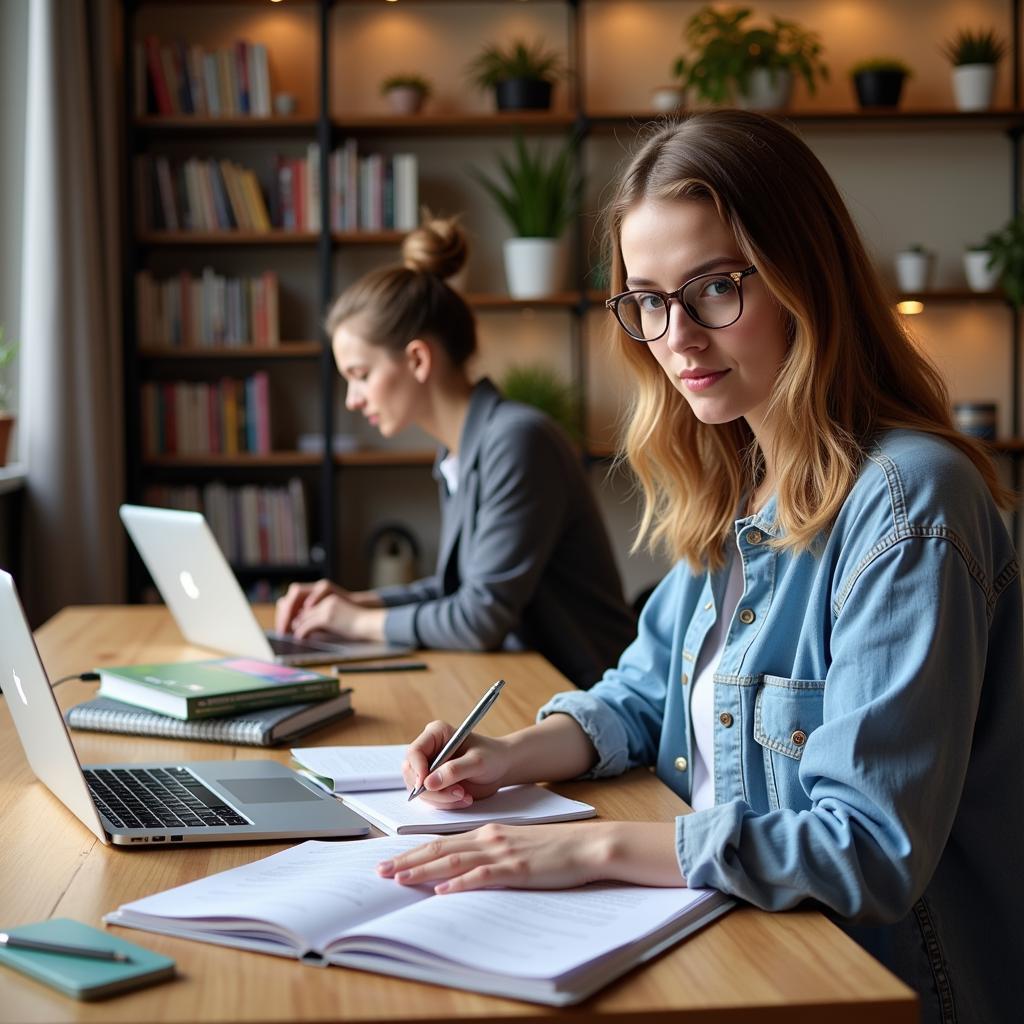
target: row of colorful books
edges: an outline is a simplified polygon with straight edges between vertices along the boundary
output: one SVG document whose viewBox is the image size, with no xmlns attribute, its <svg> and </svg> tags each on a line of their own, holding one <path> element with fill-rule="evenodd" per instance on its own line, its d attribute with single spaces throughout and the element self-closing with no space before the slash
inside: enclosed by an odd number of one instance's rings
<svg viewBox="0 0 1024 1024">
<path fill-rule="evenodd" d="M 302 481 L 292 477 L 285 486 L 227 485 L 219 481 L 212 481 L 201 487 L 193 485 L 177 486 L 155 485 L 145 489 L 144 500 L 148 505 L 203 513 L 222 550 L 231 563 L 237 566 L 270 565 L 306 565 L 310 558 L 306 496 Z"/>
<path fill-rule="evenodd" d="M 224 378 L 216 382 L 144 382 L 141 391 L 142 452 L 148 457 L 164 454 L 181 455 L 237 454 L 242 453 L 266 454 L 271 451 L 271 435 L 268 374 L 261 371 L 243 379 Z"/>
<path fill-rule="evenodd" d="M 225 159 L 191 157 L 173 162 L 168 156 L 143 154 L 135 159 L 137 218 L 141 230 L 192 231 L 271 230 L 320 231 L 321 224 L 320 150 L 312 143 L 301 158 L 277 156 L 269 207 L 255 172 Z M 348 140 L 329 155 L 329 209 L 331 229 L 337 231 L 409 231 L 417 226 L 419 214 L 418 161 L 414 153 L 400 153 L 388 156 L 377 153 L 359 155 L 355 140 Z"/>
<path fill-rule="evenodd" d="M 230 278 L 218 275 L 209 266 L 198 276 L 183 272 L 173 277 L 156 280 L 149 270 L 138 271 L 135 279 L 136 331 L 142 345 L 173 347 L 274 347 L 280 344 L 278 280 L 276 272 L 268 271 L 255 278 Z"/>
<path fill-rule="evenodd" d="M 261 187 L 254 172 L 226 159 L 190 158 L 183 161 L 172 161 L 166 156 L 144 155 L 136 158 L 135 164 L 138 224 L 143 230 L 196 231 L 238 230 L 269 231 L 273 225 Z"/>
<path fill-rule="evenodd" d="M 214 117 L 267 116 L 271 115 L 271 89 L 266 46 L 239 39 L 229 47 L 208 51 L 197 45 L 187 45 L 181 40 L 163 45 L 157 36 L 149 35 L 144 42 L 136 41 L 133 47 L 134 113 L 139 116 L 151 113 L 168 116 L 185 114 Z"/>
</svg>

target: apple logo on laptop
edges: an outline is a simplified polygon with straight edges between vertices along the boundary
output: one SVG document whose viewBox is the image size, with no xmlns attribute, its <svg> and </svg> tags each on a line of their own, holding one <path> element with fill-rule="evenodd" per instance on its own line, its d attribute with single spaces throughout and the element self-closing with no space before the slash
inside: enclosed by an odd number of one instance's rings
<svg viewBox="0 0 1024 1024">
<path fill-rule="evenodd" d="M 179 580 L 186 595 L 193 600 L 197 600 L 200 595 L 199 589 L 189 571 L 184 570 L 180 573 Z"/>
<path fill-rule="evenodd" d="M 12 670 L 13 679 L 15 686 L 20 698 L 25 705 L 27 705 L 28 701 L 23 688 L 22 681 L 15 670 Z"/>
</svg>

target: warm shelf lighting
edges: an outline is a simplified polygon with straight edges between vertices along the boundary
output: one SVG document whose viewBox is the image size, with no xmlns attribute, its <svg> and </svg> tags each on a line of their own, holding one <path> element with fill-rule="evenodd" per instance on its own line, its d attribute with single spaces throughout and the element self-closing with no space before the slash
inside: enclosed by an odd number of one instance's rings
<svg viewBox="0 0 1024 1024">
<path fill-rule="evenodd" d="M 915 315 L 923 313 L 924 309 L 924 303 L 918 300 L 902 300 L 897 303 L 897 308 L 900 313 L 904 315 Z"/>
</svg>

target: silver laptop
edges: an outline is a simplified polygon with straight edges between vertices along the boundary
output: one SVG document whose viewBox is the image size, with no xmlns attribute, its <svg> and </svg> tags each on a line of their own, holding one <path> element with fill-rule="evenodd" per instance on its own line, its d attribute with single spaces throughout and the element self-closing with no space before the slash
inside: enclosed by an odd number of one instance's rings
<svg viewBox="0 0 1024 1024">
<path fill-rule="evenodd" d="M 7 703 L 31 769 L 59 800 L 106 845 L 144 846 L 272 839 L 343 837 L 367 835 L 369 827 L 363 819 L 288 768 L 272 760 L 227 760 L 178 764 L 146 763 L 82 766 L 75 751 L 24 614 L 12 577 L 0 570 L 0 668 Z"/>
<path fill-rule="evenodd" d="M 333 661 L 353 661 L 407 654 L 408 648 L 384 643 L 339 640 L 321 636 L 302 640 L 262 629 L 204 517 L 199 513 L 124 504 L 119 509 L 121 519 L 179 628 L 190 643 L 223 652 L 294 665 L 317 664 Z"/>
</svg>

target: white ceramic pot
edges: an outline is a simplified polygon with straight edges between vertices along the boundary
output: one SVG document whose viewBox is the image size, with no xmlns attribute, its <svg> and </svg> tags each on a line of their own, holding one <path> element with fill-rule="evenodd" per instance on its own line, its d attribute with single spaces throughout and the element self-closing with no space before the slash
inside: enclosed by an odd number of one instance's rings
<svg viewBox="0 0 1024 1024">
<path fill-rule="evenodd" d="M 652 90 L 650 98 L 651 109 L 660 113 L 675 113 L 685 106 L 685 94 L 683 89 L 676 85 L 664 85 Z"/>
<path fill-rule="evenodd" d="M 932 260 L 931 253 L 907 250 L 896 254 L 895 261 L 896 278 L 899 289 L 903 292 L 914 293 L 928 291 Z"/>
<path fill-rule="evenodd" d="M 521 299 L 539 298 L 558 293 L 563 289 L 566 265 L 566 250 L 561 240 L 546 238 L 514 238 L 504 241 L 504 259 L 509 294 L 512 298 Z"/>
<path fill-rule="evenodd" d="M 749 75 L 746 91 L 737 94 L 737 106 L 749 110 L 776 110 L 785 108 L 789 103 L 792 87 L 792 74 L 786 69 L 755 68 Z"/>
<path fill-rule="evenodd" d="M 401 115 L 412 115 L 419 112 L 424 102 L 424 95 L 419 89 L 404 86 L 390 88 L 386 93 L 385 97 L 392 112 Z"/>
<path fill-rule="evenodd" d="M 991 255 L 988 250 L 966 250 L 963 255 L 964 270 L 968 286 L 972 291 L 981 292 L 986 292 L 994 290 L 998 282 L 999 274 L 997 268 L 989 269 L 988 264 Z"/>
<path fill-rule="evenodd" d="M 990 108 L 994 90 L 996 66 L 991 64 L 970 64 L 953 67 L 953 88 L 957 109 L 963 111 L 983 111 Z"/>
</svg>

